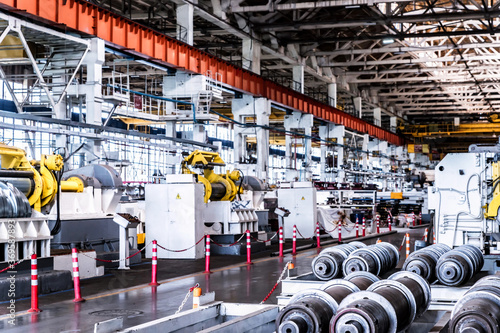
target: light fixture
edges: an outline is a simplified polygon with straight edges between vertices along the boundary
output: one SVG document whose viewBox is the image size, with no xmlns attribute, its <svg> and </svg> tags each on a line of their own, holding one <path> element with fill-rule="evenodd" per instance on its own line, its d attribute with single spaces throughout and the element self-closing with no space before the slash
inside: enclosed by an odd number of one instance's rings
<svg viewBox="0 0 500 333">
<path fill-rule="evenodd" d="M 382 39 L 382 44 L 387 45 L 387 44 L 391 44 L 395 42 L 394 38 L 386 38 Z"/>
</svg>

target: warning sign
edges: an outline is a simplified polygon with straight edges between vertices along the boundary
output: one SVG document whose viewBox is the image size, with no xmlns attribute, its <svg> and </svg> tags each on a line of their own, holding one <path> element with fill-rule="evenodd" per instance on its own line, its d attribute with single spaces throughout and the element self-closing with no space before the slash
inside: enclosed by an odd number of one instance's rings
<svg viewBox="0 0 500 333">
<path fill-rule="evenodd" d="M 304 195 L 301 199 L 303 202 L 305 199 Z"/>
<path fill-rule="evenodd" d="M 178 193 L 176 197 L 177 200 L 181 199 L 181 197 L 179 193 Z"/>
</svg>

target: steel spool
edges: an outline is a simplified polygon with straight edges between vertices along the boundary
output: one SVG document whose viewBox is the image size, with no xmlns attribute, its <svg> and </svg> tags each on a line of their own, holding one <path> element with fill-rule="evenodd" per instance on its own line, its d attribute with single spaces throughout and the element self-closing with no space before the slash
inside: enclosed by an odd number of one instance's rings
<svg viewBox="0 0 500 333">
<path fill-rule="evenodd" d="M 464 333 L 468 332 L 487 333 L 493 333 L 500 332 L 500 276 L 495 276 L 491 275 L 483 278 L 479 280 L 465 293 L 463 297 L 458 300 L 452 312 L 449 327 L 449 333 Z"/>
<path fill-rule="evenodd" d="M 294 295 L 287 306 L 279 313 L 276 322 L 276 326 L 277 332 L 283 333 L 314 332 L 328 332 L 330 320 L 335 314 L 339 305 L 344 298 L 353 293 L 358 292 L 363 288 L 379 279 L 371 273 L 363 272 L 351 280 L 335 279 L 324 284 L 318 289 L 308 289 Z"/>
<path fill-rule="evenodd" d="M 350 294 L 339 305 L 337 314 L 331 319 L 330 332 L 335 333 L 369 333 L 382 332 L 392 333 L 403 331 L 409 327 L 413 321 L 426 311 L 430 303 L 430 287 L 426 280 L 414 273 L 401 271 L 392 275 L 387 279 L 374 283 L 365 291 Z"/>
<path fill-rule="evenodd" d="M 450 286 L 458 286 L 470 280 L 476 273 L 480 271 L 484 263 L 484 258 L 481 252 L 477 247 L 470 245 L 462 245 L 444 254 L 438 261 L 436 267 L 436 276 L 440 283 Z"/>
<path fill-rule="evenodd" d="M 399 260 L 399 254 L 397 249 L 390 243 L 378 243 L 352 252 L 348 258 L 343 262 L 343 272 L 345 277 L 354 272 L 361 271 L 366 271 L 378 275 L 383 274 L 396 266 Z"/>
<path fill-rule="evenodd" d="M 11 184 L 9 183 L 0 182 L 0 218 L 14 218 L 27 217 L 31 216 L 31 207 L 28 200 L 24 194 Z"/>
<path fill-rule="evenodd" d="M 439 258 L 449 251 L 451 250 L 447 245 L 443 244 L 435 244 L 414 252 L 407 258 L 403 265 L 402 270 L 412 272 L 417 274 L 421 276 L 427 280 L 427 281 L 432 282 L 436 280 L 436 274 L 435 276 L 436 266 Z"/>
<path fill-rule="evenodd" d="M 321 251 L 318 256 L 314 258 L 311 265 L 312 271 L 317 278 L 324 281 L 333 279 L 340 276 L 342 273 L 342 265 L 345 259 L 354 251 L 359 248 L 362 243 L 356 241 L 357 244 L 343 244 L 333 247 L 327 248 Z"/>
</svg>

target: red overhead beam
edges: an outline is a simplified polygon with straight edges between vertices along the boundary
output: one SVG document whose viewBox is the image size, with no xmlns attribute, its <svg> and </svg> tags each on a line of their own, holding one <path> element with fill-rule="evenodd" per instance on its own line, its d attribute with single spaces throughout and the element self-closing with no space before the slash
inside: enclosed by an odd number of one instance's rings
<svg viewBox="0 0 500 333">
<path fill-rule="evenodd" d="M 243 69 L 179 41 L 83 0 L 0 0 L 0 6 L 14 13 L 30 17 L 43 23 L 61 24 L 71 29 L 90 35 L 98 37 L 125 51 L 133 53 L 141 57 L 163 63 L 168 66 L 199 74 L 218 73 L 222 75 L 222 82 L 242 91 L 258 96 L 265 97 L 276 102 L 303 112 L 313 114 L 316 118 L 343 125 L 350 129 L 399 145 L 403 145 L 403 138 L 380 127 L 371 124 L 288 88 L 284 87 L 251 72 Z"/>
</svg>

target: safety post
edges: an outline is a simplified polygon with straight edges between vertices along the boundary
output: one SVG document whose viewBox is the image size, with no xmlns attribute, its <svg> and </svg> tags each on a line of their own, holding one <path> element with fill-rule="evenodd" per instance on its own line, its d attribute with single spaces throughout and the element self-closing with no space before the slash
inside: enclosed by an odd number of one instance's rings
<svg viewBox="0 0 500 333">
<path fill-rule="evenodd" d="M 201 297 L 202 289 L 199 287 L 197 287 L 193 289 L 193 309 L 195 309 L 199 307 L 200 303 L 200 295 Z"/>
<path fill-rule="evenodd" d="M 412 214 L 412 224 L 414 228 L 416 224 L 416 219 L 414 211 Z"/>
<path fill-rule="evenodd" d="M 338 227 L 338 242 L 341 242 L 342 240 L 342 232 L 341 230 L 342 226 L 340 221 L 339 220 Z"/>
<path fill-rule="evenodd" d="M 72 302 L 83 302 L 86 300 L 81 297 L 80 282 L 79 267 L 78 256 L 78 252 L 76 248 L 72 248 L 72 260 L 73 270 L 74 290 L 75 298 Z"/>
<path fill-rule="evenodd" d="M 362 236 L 365 237 L 366 235 L 366 222 L 365 217 L 363 217 L 362 222 Z"/>
<path fill-rule="evenodd" d="M 296 225 L 294 225 L 293 228 L 292 245 L 292 255 L 296 255 L 296 234 L 297 228 L 296 230 Z"/>
<path fill-rule="evenodd" d="M 380 238 L 378 238 L 376 242 L 377 244 L 382 242 Z"/>
<path fill-rule="evenodd" d="M 428 239 L 428 228 L 426 228 L 424 234 L 425 235 L 421 238 L 427 243 Z"/>
<path fill-rule="evenodd" d="M 206 238 L 206 242 L 205 261 L 205 272 L 203 272 L 208 274 L 211 273 L 210 270 L 210 235 L 207 234 L 205 237 Z"/>
<path fill-rule="evenodd" d="M 406 258 L 408 258 L 410 254 L 410 234 L 408 233 L 406 233 Z"/>
<path fill-rule="evenodd" d="M 317 223 L 316 232 L 316 236 L 317 248 L 320 248 L 321 247 L 320 240 L 320 232 L 319 223 Z"/>
<path fill-rule="evenodd" d="M 279 257 L 283 257 L 283 248 L 284 244 L 283 233 L 283 227 L 280 227 L 279 230 Z"/>
<path fill-rule="evenodd" d="M 392 231 L 392 227 L 391 218 L 389 214 L 388 217 L 388 228 L 389 232 Z"/>
<path fill-rule="evenodd" d="M 31 308 L 27 311 L 30 312 L 38 312 L 42 311 L 38 308 L 38 282 L 37 261 L 37 255 L 32 253 L 31 258 Z"/>
<path fill-rule="evenodd" d="M 435 228 L 432 229 L 433 239 L 433 244 L 437 244 L 436 243 Z"/>
<path fill-rule="evenodd" d="M 380 232 L 380 218 L 378 214 L 376 217 L 376 231 L 378 235 Z"/>
<path fill-rule="evenodd" d="M 250 231 L 248 230 L 246 230 L 246 237 L 247 255 L 247 264 L 252 264 L 251 259 L 251 246 Z"/>
<path fill-rule="evenodd" d="M 151 286 L 158 286 L 159 284 L 157 281 L 157 266 L 158 262 L 157 257 L 157 240 L 153 240 L 152 243 L 152 274 L 151 283 L 148 284 Z"/>
<path fill-rule="evenodd" d="M 420 212 L 419 215 L 419 223 L 421 226 L 422 222 L 422 212 Z"/>
<path fill-rule="evenodd" d="M 358 217 L 356 217 L 355 227 L 356 231 L 356 238 L 360 237 L 359 236 L 359 230 Z"/>
</svg>

